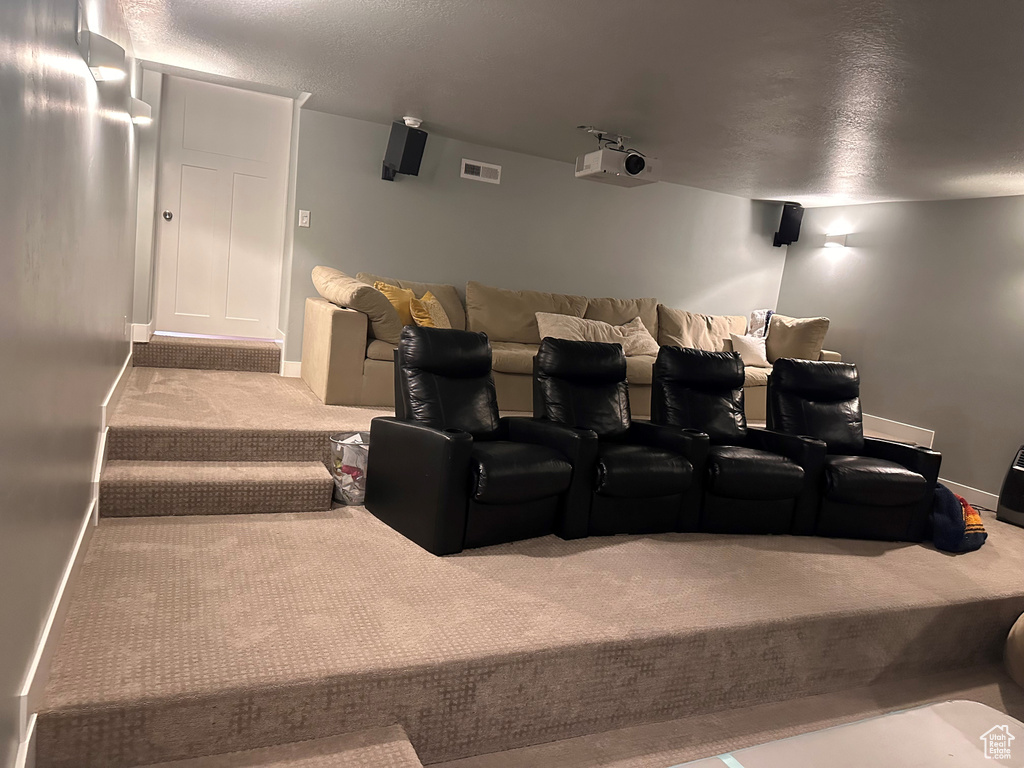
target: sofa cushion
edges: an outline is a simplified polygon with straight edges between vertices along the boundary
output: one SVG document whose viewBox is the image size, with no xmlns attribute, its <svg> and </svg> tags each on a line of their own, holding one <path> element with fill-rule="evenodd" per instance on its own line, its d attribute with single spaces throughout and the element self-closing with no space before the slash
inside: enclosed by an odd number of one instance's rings
<svg viewBox="0 0 1024 768">
<path fill-rule="evenodd" d="M 563 493 L 571 482 L 572 467 L 561 453 L 545 446 L 503 441 L 474 441 L 471 454 L 474 500 L 486 504 L 513 504 L 537 500 Z"/>
<path fill-rule="evenodd" d="M 730 498 L 754 500 L 779 500 L 797 497 L 802 489 L 804 480 L 804 470 L 798 465 L 783 456 L 765 451 L 737 446 L 720 445 L 710 447 L 708 459 L 707 490 L 716 495 Z"/>
<path fill-rule="evenodd" d="M 653 378 L 653 367 L 657 358 L 653 355 L 639 355 L 626 358 L 627 380 L 630 385 L 651 385 Z"/>
<path fill-rule="evenodd" d="M 647 330 L 656 339 L 658 335 L 658 300 L 653 298 L 626 299 L 610 298 L 589 298 L 584 318 L 598 320 L 613 325 L 622 325 L 639 316 Z"/>
<path fill-rule="evenodd" d="M 380 339 L 370 339 L 366 351 L 366 358 L 380 361 L 393 362 L 394 358 L 394 353 L 397 349 L 397 345 L 386 342 Z"/>
<path fill-rule="evenodd" d="M 767 386 L 768 378 L 772 371 L 772 367 L 766 367 L 744 366 L 744 387 L 750 387 Z"/>
<path fill-rule="evenodd" d="M 802 359 L 815 361 L 820 359 L 823 343 L 830 324 L 829 319 L 824 317 L 810 318 L 794 318 L 773 313 L 770 321 L 766 344 L 766 351 L 769 362 L 773 364 L 780 358 Z"/>
<path fill-rule="evenodd" d="M 371 285 L 378 280 L 407 289 L 412 290 L 416 296 L 420 298 L 429 291 L 434 295 L 444 308 L 453 329 L 460 330 L 466 330 L 466 315 L 463 303 L 456 288 L 452 285 L 428 283 L 384 277 L 370 273 L 358 272 L 356 278 Z"/>
<path fill-rule="evenodd" d="M 532 377 L 533 371 L 533 359 L 538 350 L 538 345 L 512 342 L 491 341 L 492 353 L 492 370 L 502 373 L 528 375 Z"/>
<path fill-rule="evenodd" d="M 541 339 L 536 320 L 536 312 L 544 312 L 583 317 L 588 304 L 586 297 L 523 290 L 519 291 L 499 289 L 471 281 L 466 286 L 467 323 L 470 330 L 487 333 L 491 341 L 504 341 L 539 344 Z"/>
<path fill-rule="evenodd" d="M 646 446 L 609 443 L 602 442 L 598 448 L 596 492 L 603 496 L 619 498 L 650 498 L 680 494 L 690 487 L 693 479 L 692 465 L 683 457 L 671 452 Z"/>
<path fill-rule="evenodd" d="M 332 267 L 318 266 L 312 270 L 312 280 L 315 288 L 322 297 L 339 306 L 346 307 L 366 314 L 370 322 L 370 332 L 376 338 L 392 343 L 397 344 L 402 328 L 398 313 L 386 296 L 372 286 L 349 276 Z"/>
<path fill-rule="evenodd" d="M 860 456 L 829 455 L 825 459 L 825 485 L 824 496 L 832 502 L 871 506 L 903 506 L 921 502 L 929 492 L 929 484 L 923 476 L 891 461 Z"/>
<path fill-rule="evenodd" d="M 725 351 L 731 333 L 742 334 L 746 332 L 747 318 L 743 316 L 715 316 L 689 312 L 658 305 L 658 340 L 660 345 L 692 348 L 714 352 Z"/>
<path fill-rule="evenodd" d="M 621 325 L 614 325 L 598 320 L 575 317 L 567 315 L 539 312 L 536 316 L 540 336 L 577 341 L 588 341 L 621 344 L 624 354 L 628 357 L 639 355 L 656 355 L 659 347 L 638 316 Z"/>
</svg>

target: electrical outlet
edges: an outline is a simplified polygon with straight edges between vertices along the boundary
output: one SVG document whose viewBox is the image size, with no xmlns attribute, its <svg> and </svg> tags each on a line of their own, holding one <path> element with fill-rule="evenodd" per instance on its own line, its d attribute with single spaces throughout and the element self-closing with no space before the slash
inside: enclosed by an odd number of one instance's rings
<svg viewBox="0 0 1024 768">
<path fill-rule="evenodd" d="M 306 210 L 299 210 L 299 227 L 310 228 L 310 211 Z"/>
</svg>

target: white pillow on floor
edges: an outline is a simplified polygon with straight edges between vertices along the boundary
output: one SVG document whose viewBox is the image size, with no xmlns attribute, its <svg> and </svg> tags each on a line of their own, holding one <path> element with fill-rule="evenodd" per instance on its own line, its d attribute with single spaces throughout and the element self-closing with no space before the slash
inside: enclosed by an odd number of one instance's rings
<svg viewBox="0 0 1024 768">
<path fill-rule="evenodd" d="M 744 335 L 730 334 L 733 350 L 739 354 L 744 366 L 770 367 L 766 354 L 766 337 L 755 337 Z"/>
</svg>

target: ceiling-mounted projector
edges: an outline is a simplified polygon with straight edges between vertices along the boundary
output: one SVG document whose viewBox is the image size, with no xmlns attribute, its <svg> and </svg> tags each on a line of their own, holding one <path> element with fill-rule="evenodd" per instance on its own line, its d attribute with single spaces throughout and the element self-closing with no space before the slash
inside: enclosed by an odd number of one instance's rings
<svg viewBox="0 0 1024 768">
<path fill-rule="evenodd" d="M 636 151 L 614 148 L 604 148 L 576 157 L 575 177 L 624 187 L 633 187 L 656 182 L 659 178 L 656 162 Z"/>
</svg>

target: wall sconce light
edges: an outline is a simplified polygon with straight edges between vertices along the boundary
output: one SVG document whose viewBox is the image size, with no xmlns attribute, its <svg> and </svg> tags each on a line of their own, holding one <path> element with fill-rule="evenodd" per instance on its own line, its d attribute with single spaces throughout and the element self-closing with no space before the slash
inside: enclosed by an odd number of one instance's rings
<svg viewBox="0 0 1024 768">
<path fill-rule="evenodd" d="M 845 248 L 847 245 L 847 234 L 829 234 L 825 236 L 824 247 L 835 248 Z"/>
<path fill-rule="evenodd" d="M 86 61 L 94 78 L 98 82 L 111 82 L 124 80 L 127 75 L 125 62 L 126 58 L 125 50 L 113 41 L 98 34 L 87 30 L 81 30 L 81 48 Z"/>
<path fill-rule="evenodd" d="M 149 125 L 153 122 L 152 113 L 152 108 L 150 104 L 140 99 L 132 97 L 131 100 L 130 111 L 132 122 L 137 125 L 144 126 Z"/>
</svg>

